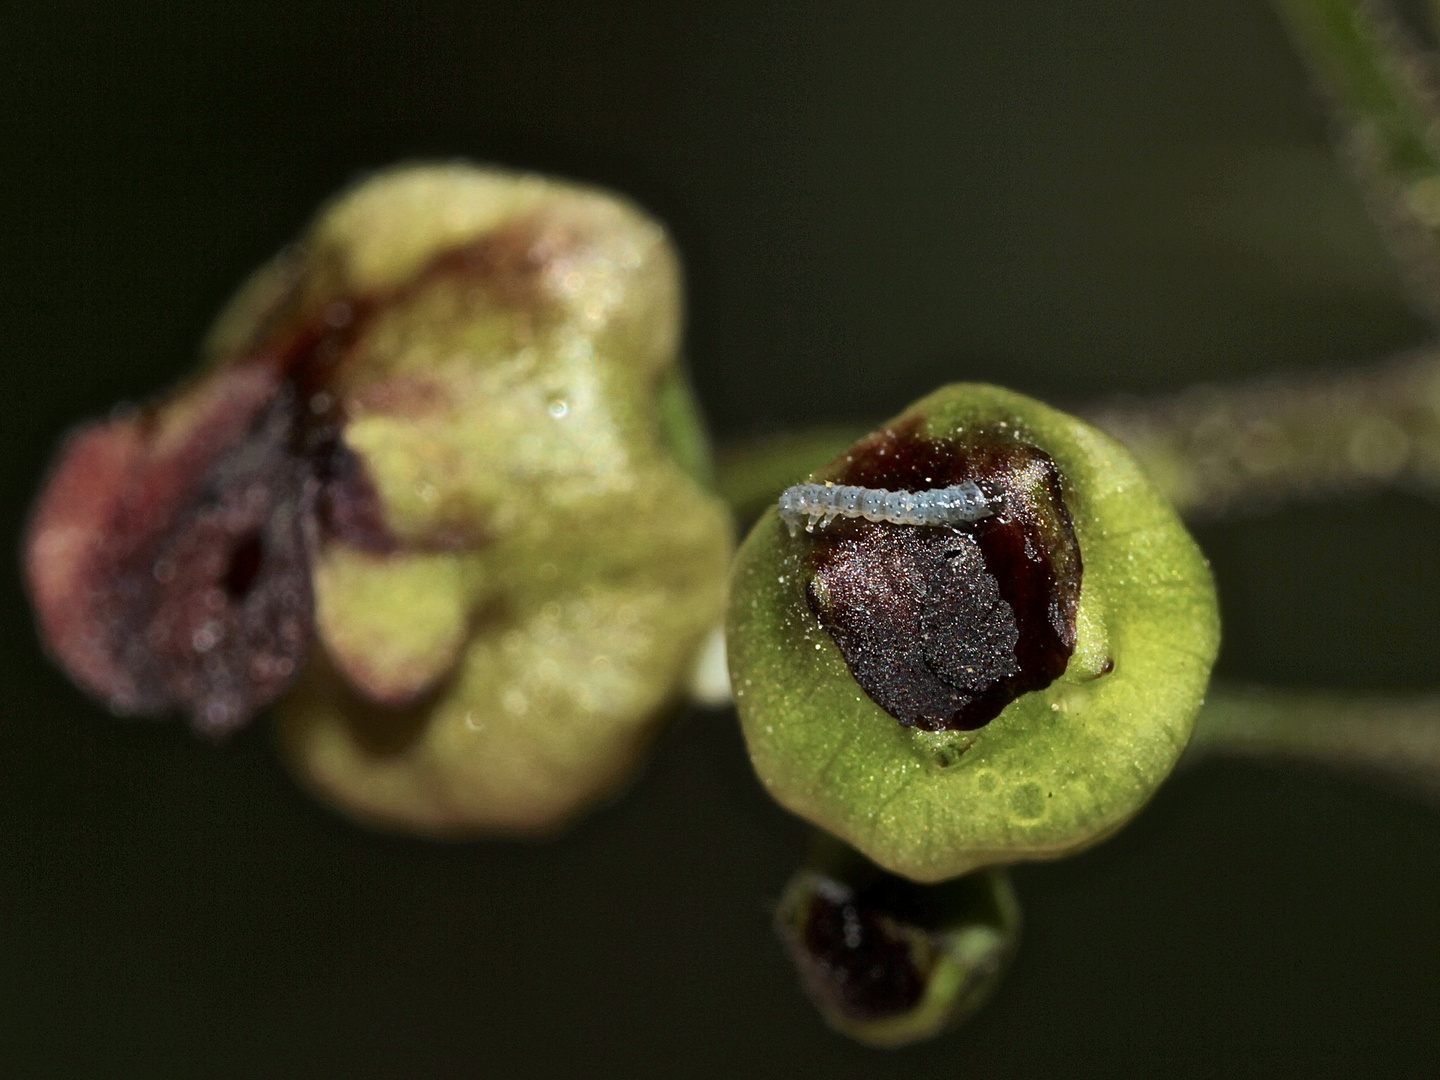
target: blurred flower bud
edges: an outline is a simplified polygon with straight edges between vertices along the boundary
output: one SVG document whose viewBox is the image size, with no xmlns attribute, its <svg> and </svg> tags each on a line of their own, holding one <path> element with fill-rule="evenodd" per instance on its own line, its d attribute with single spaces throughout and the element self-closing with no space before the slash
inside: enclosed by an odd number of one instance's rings
<svg viewBox="0 0 1440 1080">
<path fill-rule="evenodd" d="M 779 801 L 892 871 L 921 882 L 941 881 L 984 866 L 1069 854 L 1119 829 L 1147 800 L 1184 750 L 1218 644 L 1218 618 L 1209 567 L 1174 513 L 1120 445 L 1082 422 L 1019 395 L 989 386 L 954 385 L 930 395 L 814 475 L 782 500 L 791 527 L 809 513 L 810 528 L 791 530 L 772 509 L 754 528 L 734 563 L 727 633 L 732 685 L 757 774 Z"/>
<path fill-rule="evenodd" d="M 298 245 L 255 275 L 222 315 L 206 343 L 207 369 L 192 386 L 144 413 L 84 429 L 70 440 L 33 515 L 26 564 L 43 637 L 73 678 L 122 712 L 186 709 L 204 730 L 223 733 L 272 701 L 304 669 L 276 711 L 282 746 L 298 774 L 323 797 L 352 814 L 390 827 L 436 833 L 549 830 L 624 781 L 678 691 L 720 606 L 730 542 L 728 514 L 707 488 L 708 450 L 678 359 L 681 297 L 676 259 L 661 227 L 613 195 L 527 175 L 449 165 L 397 168 L 361 184 L 325 209 Z"/>
<path fill-rule="evenodd" d="M 832 1028 L 875 1047 L 897 1047 L 930 1038 L 973 1014 L 993 992 L 1014 954 L 1020 931 L 1020 912 L 1006 870 L 990 867 L 938 885 L 920 885 L 881 869 L 832 839 L 822 838 L 810 866 L 795 874 L 777 909 L 776 923 L 806 990 Z"/>
</svg>

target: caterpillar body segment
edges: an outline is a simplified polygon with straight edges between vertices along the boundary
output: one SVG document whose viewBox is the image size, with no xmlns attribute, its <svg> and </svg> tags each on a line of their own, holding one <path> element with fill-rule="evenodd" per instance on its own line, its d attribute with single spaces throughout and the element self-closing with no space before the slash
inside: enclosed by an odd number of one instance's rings
<svg viewBox="0 0 1440 1080">
<path fill-rule="evenodd" d="M 946 487 L 919 491 L 895 491 L 834 484 L 799 484 L 786 489 L 778 499 L 778 511 L 793 537 L 803 524 L 808 533 L 827 526 L 838 517 L 863 518 L 868 521 L 920 526 L 969 524 L 990 516 L 999 508 L 1000 500 L 987 494 L 972 480 Z"/>
</svg>

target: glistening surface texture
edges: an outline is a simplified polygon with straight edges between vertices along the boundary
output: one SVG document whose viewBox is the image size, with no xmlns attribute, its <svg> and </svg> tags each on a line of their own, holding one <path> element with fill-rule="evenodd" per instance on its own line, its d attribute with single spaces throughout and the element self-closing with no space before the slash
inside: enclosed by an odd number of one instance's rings
<svg viewBox="0 0 1440 1080">
<path fill-rule="evenodd" d="M 1044 450 L 1058 469 L 1084 566 L 1073 654 L 1059 679 L 1016 698 L 978 732 L 930 732 L 903 727 L 853 680 L 845 655 L 811 608 L 813 538 L 791 537 L 772 510 L 758 522 L 734 559 L 727 629 L 732 686 L 757 774 L 779 802 L 844 840 L 887 869 L 918 881 L 940 881 L 983 866 L 1073 853 L 1120 828 L 1149 798 L 1181 753 L 1206 686 L 1218 631 L 1211 575 L 1189 535 L 1118 444 L 1072 417 L 995 386 L 957 384 L 939 389 L 884 425 L 876 441 L 913 426 L 924 439 L 985 445 L 1002 438 Z M 865 457 L 866 439 L 816 473 L 816 480 L 838 477 Z"/>
<path fill-rule="evenodd" d="M 1343 364 L 1419 340 L 1343 173 L 1329 164 L 1324 120 L 1264 3 L 831 4 L 669 4 L 637 20 L 633 3 L 371 3 L 0 5 L 0 118 L 12 167 L 0 171 L 5 197 L 0 497 L 12 544 L 53 441 L 76 416 L 101 414 L 118 396 L 167 386 L 191 365 L 194 343 L 238 279 L 296 233 L 318 203 L 358 171 L 416 154 L 498 159 L 598 181 L 635 195 L 677 231 L 695 307 L 687 348 L 720 435 L 794 415 L 875 420 L 948 378 L 1003 380 L 1057 401 L 1285 367 Z M 1176 1078 L 1425 1075 L 1440 1025 L 1440 817 L 1378 793 L 1259 768 L 1217 765 L 1168 785 L 1131 829 L 1089 854 L 1016 873 L 1028 925 L 1016 968 L 976 1023 L 937 1044 L 892 1056 L 861 1050 L 822 1027 L 772 936 L 767 910 L 806 849 L 804 833 L 757 788 L 729 717 L 677 727 L 628 799 L 554 846 L 433 846 L 378 840 L 335 821 L 292 788 L 258 727 L 221 754 L 196 749 L 183 728 L 116 725 L 40 658 L 11 561 L 1 578 L 0 913 L 17 932 L 0 939 L 0 1058 L 15 1075 L 171 1078 L 209 1076 L 474 1077 L 479 1061 L 512 1077 L 616 1076 L 1055 1077 L 1166 1074 Z M 1376 690 L 1440 686 L 1440 531 L 1433 507 L 1390 497 L 1203 531 L 1227 607 L 1223 671 L 1236 678 Z"/>
<path fill-rule="evenodd" d="M 317 348 L 324 405 L 345 415 L 336 440 L 370 498 L 332 497 L 332 520 L 372 507 L 376 525 L 359 537 L 332 524 L 314 558 L 318 651 L 296 687 L 276 708 L 282 743 L 298 774 L 326 800 L 377 826 L 441 835 L 551 831 L 624 783 L 682 690 L 700 644 L 719 618 L 732 533 L 727 513 L 676 450 L 662 411 L 689 394 L 677 358 L 683 304 L 675 255 L 661 226 L 618 196 L 530 175 L 453 165 L 390 170 L 340 195 L 319 213 L 291 264 L 260 270 L 211 331 L 220 356 L 285 341 L 311 324 L 340 322 L 347 338 L 332 358 Z M 274 313 L 246 302 L 293 280 L 295 299 Z M 685 434 L 704 456 L 702 432 Z"/>
<path fill-rule="evenodd" d="M 935 438 L 913 414 L 909 420 L 880 430 L 846 450 L 842 461 L 825 468 L 825 479 L 912 488 L 969 478 L 991 491 L 997 511 L 968 526 L 936 527 L 844 521 L 802 538 L 805 602 L 840 649 L 849 670 L 868 696 L 903 725 L 928 731 L 975 730 L 990 722 L 1015 698 L 1048 685 L 1065 671 L 1076 644 L 1076 622 L 1082 575 L 1080 551 L 1065 503 L 1061 471 L 1041 449 L 1019 441 L 1005 425 L 972 424 L 955 439 Z M 748 589 L 733 594 L 732 610 L 745 611 Z"/>
</svg>

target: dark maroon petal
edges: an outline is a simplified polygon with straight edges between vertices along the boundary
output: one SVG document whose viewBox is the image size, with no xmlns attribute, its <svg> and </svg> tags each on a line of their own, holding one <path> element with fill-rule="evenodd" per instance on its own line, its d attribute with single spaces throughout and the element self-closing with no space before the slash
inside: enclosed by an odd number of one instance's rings
<svg viewBox="0 0 1440 1080">
<path fill-rule="evenodd" d="M 326 536 L 357 549 L 379 554 L 391 553 L 399 547 L 398 540 L 385 521 L 379 494 L 362 460 L 337 438 L 321 456 L 318 466 L 322 486 L 318 509 L 320 522 Z"/>
<path fill-rule="evenodd" d="M 168 405 L 164 414 L 146 414 L 84 429 L 69 441 L 37 504 L 26 543 L 26 572 L 44 644 L 79 684 L 121 713 L 151 713 L 183 708 L 205 731 L 222 732 L 242 722 L 274 698 L 299 667 L 313 620 L 305 537 L 307 469 L 294 449 L 295 402 L 270 368 L 250 364 L 229 370 Z"/>
<path fill-rule="evenodd" d="M 139 624 L 123 648 L 130 670 L 145 673 L 145 681 L 159 690 L 170 705 L 185 709 L 201 729 L 218 734 L 234 728 L 275 699 L 299 669 L 311 638 L 313 611 L 306 532 L 313 494 L 307 491 L 307 465 L 292 449 L 295 407 L 292 394 L 284 392 L 269 406 L 250 435 L 210 469 L 191 503 L 159 545 L 149 567 L 149 596 L 132 604 L 129 615 Z M 145 566 L 130 569 L 143 575 Z"/>
<path fill-rule="evenodd" d="M 380 294 L 331 298 L 316 310 L 303 310 L 293 277 L 278 293 L 244 355 L 149 411 L 83 428 L 68 439 L 33 511 L 24 556 L 27 581 L 44 645 L 78 684 L 122 714 L 186 710 L 200 729 L 219 734 L 243 723 L 278 696 L 303 663 L 314 621 L 309 549 L 315 534 L 379 554 L 398 548 L 372 480 L 342 439 L 347 411 L 332 389 L 361 336 L 377 315 L 441 279 L 475 279 L 539 319 L 546 252 L 537 249 L 540 222 L 524 218 L 504 230 L 440 253 L 409 280 Z M 443 393 L 421 378 L 371 387 L 368 407 L 414 412 L 444 407 Z M 463 519 L 410 542 L 420 550 L 453 550 L 485 542 L 483 523 Z"/>
<path fill-rule="evenodd" d="M 926 730 L 970 730 L 985 725 L 1019 695 L 1046 686 L 1063 672 L 1074 647 L 1082 562 L 1054 462 L 1040 450 L 1014 438 L 1013 432 L 971 432 L 961 439 L 942 442 L 922 439 L 911 429 L 880 432 L 851 450 L 834 481 L 890 490 L 925 490 L 971 480 L 1002 499 L 1002 511 L 973 525 L 951 528 L 842 520 L 806 537 L 812 546 L 807 594 L 810 606 L 839 647 L 854 677 L 868 695 L 902 724 Z"/>
</svg>

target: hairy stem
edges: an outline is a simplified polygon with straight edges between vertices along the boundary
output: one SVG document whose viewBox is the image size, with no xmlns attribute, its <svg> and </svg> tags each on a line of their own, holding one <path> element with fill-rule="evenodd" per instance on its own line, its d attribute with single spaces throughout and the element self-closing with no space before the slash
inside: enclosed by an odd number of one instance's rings
<svg viewBox="0 0 1440 1080">
<path fill-rule="evenodd" d="M 1190 762 L 1223 756 L 1303 761 L 1352 770 L 1393 781 L 1432 800 L 1440 800 L 1440 695 L 1402 696 L 1367 696 L 1249 687 L 1215 687 L 1202 710 L 1185 759 Z"/>
<path fill-rule="evenodd" d="M 1124 442 L 1182 514 L 1193 519 L 1215 518 L 1231 512 L 1263 510 L 1289 501 L 1394 486 L 1425 492 L 1440 492 L 1440 349 L 1428 349 L 1366 369 L 1191 388 L 1174 395 L 1115 402 L 1078 410 L 1079 414 Z M 719 487 L 741 521 L 752 521 L 787 486 L 801 481 L 859 437 L 861 430 L 836 425 L 734 445 L 719 456 Z"/>
<path fill-rule="evenodd" d="M 1434 66 L 1382 0 L 1275 0 L 1274 6 L 1319 85 L 1335 107 L 1342 151 L 1357 177 L 1404 273 L 1415 304 L 1432 319 L 1440 321 L 1440 109 Z"/>
<path fill-rule="evenodd" d="M 1268 379 L 1224 386 L 1198 386 L 1173 395 L 1079 410 L 1081 415 L 1125 443 L 1180 512 L 1190 518 L 1213 518 L 1237 510 L 1260 510 L 1295 499 L 1326 497 L 1341 492 L 1397 486 L 1428 492 L 1440 491 L 1440 350 L 1430 349 L 1372 367 L 1333 374 Z"/>
</svg>

